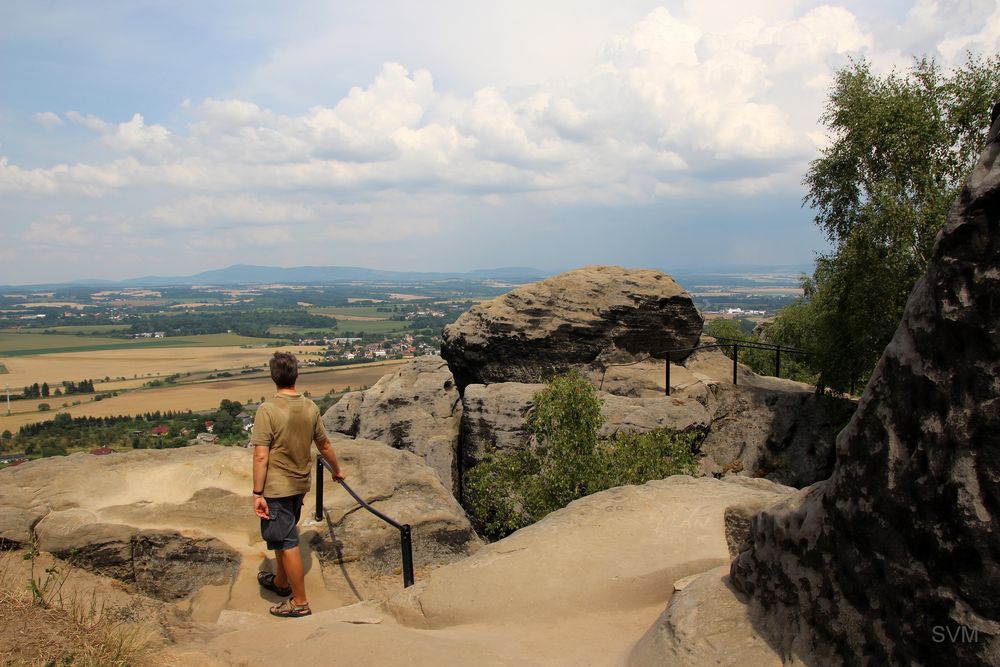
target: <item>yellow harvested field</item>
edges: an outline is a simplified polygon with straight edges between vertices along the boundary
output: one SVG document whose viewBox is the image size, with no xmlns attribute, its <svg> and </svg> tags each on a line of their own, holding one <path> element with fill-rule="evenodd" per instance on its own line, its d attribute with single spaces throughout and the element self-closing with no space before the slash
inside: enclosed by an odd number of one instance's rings
<svg viewBox="0 0 1000 667">
<path fill-rule="evenodd" d="M 339 313 L 333 316 L 339 321 L 384 321 L 389 318 L 384 317 L 364 316 L 350 315 L 344 315 Z"/>
<path fill-rule="evenodd" d="M 127 380 L 168 376 L 172 374 L 205 371 L 237 370 L 248 367 L 263 368 L 273 353 L 280 350 L 294 352 L 298 357 L 323 350 L 318 346 L 291 345 L 279 348 L 203 347 L 143 348 L 81 352 L 71 352 L 9 357 L 2 360 L 9 372 L 0 378 L 0 382 L 18 388 L 35 383 L 47 382 L 52 386 L 60 385 L 63 380 L 72 381 L 123 377 Z M 112 387 L 99 387 L 106 390 Z"/>
<path fill-rule="evenodd" d="M 53 411 L 6 415 L 0 411 L 0 430 L 15 431 L 24 424 L 52 419 L 58 411 L 67 412 L 74 416 L 99 416 L 132 415 L 156 411 L 208 410 L 217 408 L 222 399 L 246 402 L 250 399 L 255 401 L 274 393 L 274 385 L 267 376 L 252 378 L 237 378 L 132 391 L 97 402 L 91 401 L 62 410 L 58 410 L 65 398 L 50 400 Z M 406 360 L 394 360 L 375 364 L 319 369 L 306 368 L 302 370 L 297 387 L 301 391 L 308 391 L 316 399 L 331 391 L 341 391 L 347 387 L 371 386 L 383 376 L 392 372 Z M 81 396 L 74 396 L 72 400 L 79 400 Z M 11 408 L 18 410 L 15 402 Z"/>
</svg>

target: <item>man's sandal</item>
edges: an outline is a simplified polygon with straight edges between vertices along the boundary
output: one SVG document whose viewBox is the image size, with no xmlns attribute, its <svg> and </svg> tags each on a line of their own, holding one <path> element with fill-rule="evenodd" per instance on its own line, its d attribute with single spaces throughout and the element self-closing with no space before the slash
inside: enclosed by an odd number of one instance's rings
<svg viewBox="0 0 1000 667">
<path fill-rule="evenodd" d="M 291 598 L 278 605 L 272 606 L 269 610 L 270 614 L 278 617 L 295 618 L 311 615 L 311 610 L 308 604 L 300 605 L 294 603 Z"/>
<path fill-rule="evenodd" d="M 274 582 L 275 578 L 275 574 L 261 571 L 257 574 L 257 579 L 260 586 L 268 590 L 273 592 L 282 597 L 286 597 L 292 595 L 292 590 L 290 586 L 284 587 L 277 586 Z"/>
</svg>

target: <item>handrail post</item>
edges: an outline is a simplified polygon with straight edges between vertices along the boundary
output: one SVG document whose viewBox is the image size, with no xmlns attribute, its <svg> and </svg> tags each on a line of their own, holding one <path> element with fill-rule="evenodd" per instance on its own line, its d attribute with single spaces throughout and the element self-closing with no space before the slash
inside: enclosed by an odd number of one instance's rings
<svg viewBox="0 0 1000 667">
<path fill-rule="evenodd" d="M 668 350 L 666 357 L 665 385 L 665 395 L 669 397 L 671 390 L 671 385 L 670 354 Z"/>
<path fill-rule="evenodd" d="M 324 470 L 322 457 L 317 455 L 317 462 L 316 487 L 316 504 L 314 517 L 316 521 L 321 521 L 323 517 Z"/>
<path fill-rule="evenodd" d="M 403 570 L 404 588 L 414 585 L 414 576 L 412 550 L 411 529 L 410 524 L 404 524 L 400 529 L 402 553 L 402 564 Z"/>
<path fill-rule="evenodd" d="M 781 346 L 777 346 L 775 350 L 775 377 L 780 377 Z"/>
<path fill-rule="evenodd" d="M 737 385 L 738 355 L 738 350 L 739 348 L 737 343 L 733 343 L 733 382 L 734 386 Z"/>
</svg>

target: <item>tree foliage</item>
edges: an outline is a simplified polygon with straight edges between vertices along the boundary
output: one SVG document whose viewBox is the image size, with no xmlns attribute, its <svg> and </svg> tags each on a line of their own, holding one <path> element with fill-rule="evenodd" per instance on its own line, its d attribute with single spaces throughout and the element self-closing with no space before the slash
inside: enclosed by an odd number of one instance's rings
<svg viewBox="0 0 1000 667">
<path fill-rule="evenodd" d="M 772 341 L 815 349 L 814 365 L 821 385 L 843 392 L 858 388 L 866 381 L 895 330 L 913 286 L 926 269 L 937 233 L 943 227 L 947 212 L 984 145 L 992 104 L 1000 98 L 1000 56 L 986 59 L 970 57 L 963 66 L 947 73 L 933 59 L 917 59 L 908 71 L 877 75 L 866 61 L 855 61 L 837 73 L 822 120 L 833 140 L 811 164 L 804 181 L 809 191 L 803 201 L 816 211 L 816 222 L 833 246 L 831 252 L 819 258 L 814 275 L 805 281 L 805 297 L 781 312 L 767 334 Z"/>
<path fill-rule="evenodd" d="M 538 441 L 537 448 L 496 451 L 492 457 L 469 470 L 466 482 L 472 513 L 487 537 L 499 538 L 533 523 L 578 498 L 615 486 L 641 483 L 675 474 L 693 474 L 696 470 L 693 452 L 698 435 L 660 431 L 643 434 L 621 434 L 611 439 L 599 439 L 598 434 L 603 422 L 600 401 L 593 387 L 575 372 L 551 380 L 533 399 L 534 406 L 525 425 Z"/>
</svg>

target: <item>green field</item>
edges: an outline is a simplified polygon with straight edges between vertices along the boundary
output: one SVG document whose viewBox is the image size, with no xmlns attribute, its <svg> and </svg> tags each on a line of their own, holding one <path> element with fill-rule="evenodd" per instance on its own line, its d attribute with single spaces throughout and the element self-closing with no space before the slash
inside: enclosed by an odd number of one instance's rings
<svg viewBox="0 0 1000 667">
<path fill-rule="evenodd" d="M 289 326 L 277 325 L 268 328 L 268 333 L 272 335 L 301 335 L 307 333 L 315 333 L 330 336 L 337 336 L 337 329 L 332 327 L 326 328 L 316 328 Z"/>
<path fill-rule="evenodd" d="M 97 337 L 84 337 L 72 335 L 0 332 L 0 355 L 5 357 L 66 352 L 76 352 L 157 347 L 215 347 L 253 345 L 261 345 L 271 342 L 280 342 L 275 339 L 243 337 L 233 333 L 169 337 L 158 339 L 128 339 Z"/>
<path fill-rule="evenodd" d="M 52 331 L 60 333 L 72 334 L 79 333 L 85 334 L 98 333 L 109 333 L 117 331 L 127 330 L 131 327 L 126 324 L 114 325 L 116 324 L 108 324 L 106 325 L 92 325 L 70 326 L 58 326 L 46 328 L 45 331 Z"/>
<path fill-rule="evenodd" d="M 330 306 L 326 307 L 310 308 L 309 311 L 312 314 L 332 317 L 345 316 L 368 317 L 387 318 L 393 314 L 390 312 L 378 311 L 376 306 L 351 306 L 341 307 Z"/>
<path fill-rule="evenodd" d="M 372 320 L 368 321 L 358 320 L 348 320 L 350 321 L 339 320 L 338 325 L 334 331 L 336 335 L 342 336 L 346 332 L 350 332 L 372 334 L 386 334 L 397 333 L 405 331 L 410 322 L 403 321 L 383 320 Z"/>
</svg>

